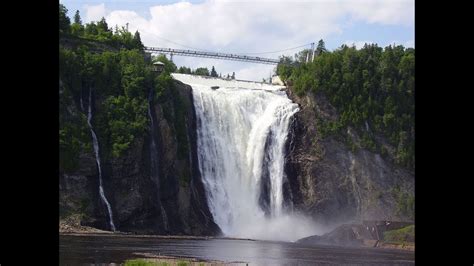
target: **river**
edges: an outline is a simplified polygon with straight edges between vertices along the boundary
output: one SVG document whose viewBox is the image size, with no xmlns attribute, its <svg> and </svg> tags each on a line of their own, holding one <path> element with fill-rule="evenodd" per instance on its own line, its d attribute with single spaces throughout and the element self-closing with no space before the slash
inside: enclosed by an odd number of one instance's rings
<svg viewBox="0 0 474 266">
<path fill-rule="evenodd" d="M 114 263 L 122 263 L 128 259 L 144 257 L 136 253 L 143 253 L 166 256 L 193 258 L 231 262 L 241 262 L 250 265 L 323 265 L 331 264 L 368 265 L 414 265 L 414 252 L 401 250 L 370 248 L 357 248 L 326 246 L 310 246 L 288 242 L 261 241 L 219 238 L 203 239 L 168 239 L 156 236 L 143 236 L 112 234 L 91 234 L 87 235 L 60 235 L 60 243 L 59 247 L 60 255 L 60 265 L 72 265 Z"/>
</svg>

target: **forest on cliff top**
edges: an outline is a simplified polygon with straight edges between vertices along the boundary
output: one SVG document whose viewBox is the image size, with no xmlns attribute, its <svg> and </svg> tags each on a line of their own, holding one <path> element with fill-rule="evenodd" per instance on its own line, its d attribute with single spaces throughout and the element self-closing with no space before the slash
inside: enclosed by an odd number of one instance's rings
<svg viewBox="0 0 474 266">
<path fill-rule="evenodd" d="M 293 58 L 288 56 L 281 57 L 281 63 L 277 68 L 277 74 L 284 80 L 288 81 L 292 89 L 297 95 L 302 96 L 308 93 L 323 93 L 336 109 L 339 115 L 337 121 L 326 121 L 317 117 L 318 127 L 323 135 L 331 134 L 344 139 L 352 149 L 356 149 L 355 145 L 351 142 L 346 133 L 348 125 L 355 128 L 362 137 L 362 147 L 386 156 L 388 152 L 382 142 L 387 141 L 396 149 L 392 153 L 396 163 L 413 170 L 415 166 L 415 109 L 414 105 L 415 95 L 415 48 L 406 48 L 401 45 L 382 48 L 375 44 L 365 44 L 363 48 L 358 49 L 344 45 L 333 51 L 329 51 L 325 48 L 324 41 L 320 40 L 316 50 L 314 61 L 304 62 L 309 50 L 302 51 Z"/>
</svg>

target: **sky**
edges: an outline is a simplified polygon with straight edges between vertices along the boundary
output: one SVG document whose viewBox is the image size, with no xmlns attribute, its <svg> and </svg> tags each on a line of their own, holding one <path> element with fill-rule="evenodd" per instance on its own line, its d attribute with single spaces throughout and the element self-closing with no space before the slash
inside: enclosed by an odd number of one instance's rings
<svg viewBox="0 0 474 266">
<path fill-rule="evenodd" d="M 227 53 L 236 53 L 275 59 L 282 55 L 292 56 L 303 49 L 310 48 L 310 43 L 323 39 L 328 50 L 335 50 L 343 44 L 354 45 L 359 48 L 366 43 L 375 43 L 382 47 L 392 44 L 414 47 L 414 0 L 237 0 L 205 0 L 201 1 L 143 0 L 59 0 L 67 7 L 69 18 L 73 19 L 75 12 L 79 9 L 83 24 L 105 18 L 109 27 L 124 26 L 128 23 L 129 31 L 134 32 L 138 30 L 145 46 L 182 49 L 191 49 Z M 173 62 L 178 66 L 186 66 L 195 69 L 199 67 L 215 67 L 216 71 L 224 76 L 234 72 L 237 79 L 261 81 L 274 73 L 275 65 L 269 65 L 174 55 Z"/>
</svg>

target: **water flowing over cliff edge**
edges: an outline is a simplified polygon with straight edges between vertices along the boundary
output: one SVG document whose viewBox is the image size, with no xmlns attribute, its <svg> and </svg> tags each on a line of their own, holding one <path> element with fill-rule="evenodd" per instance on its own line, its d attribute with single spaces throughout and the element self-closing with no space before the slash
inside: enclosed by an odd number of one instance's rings
<svg viewBox="0 0 474 266">
<path fill-rule="evenodd" d="M 227 236 L 248 238 L 293 241 L 303 236 L 314 234 L 319 230 L 308 218 L 293 213 L 291 193 L 288 189 L 288 179 L 284 170 L 289 128 L 295 113 L 299 110 L 298 105 L 292 102 L 282 90 L 284 87 L 260 83 L 204 77 L 181 74 L 172 74 L 175 79 L 192 86 L 197 122 L 197 143 L 199 168 L 206 191 L 207 200 L 215 222 Z"/>
<path fill-rule="evenodd" d="M 388 158 L 364 149 L 352 150 L 336 138 L 330 136 L 322 137 L 316 126 L 316 118 L 330 120 L 339 115 L 321 93 L 299 97 L 292 93 L 293 89 L 259 83 L 196 77 L 187 78 L 200 80 L 194 83 L 176 75 L 172 86 L 165 89 L 157 101 L 150 103 L 148 116 L 150 127 L 144 135 L 136 139 L 125 153 L 117 158 L 101 158 L 104 193 L 109 201 L 117 231 L 153 234 L 224 235 L 289 241 L 315 234 L 322 234 L 341 223 L 371 219 L 409 221 L 414 219 L 398 212 L 407 197 L 414 194 L 414 173 L 396 165 Z M 64 219 L 77 214 L 81 224 L 110 230 L 108 211 L 98 191 L 99 181 L 96 160 L 93 149 L 81 151 L 77 169 L 60 173 L 60 218 Z M 92 94 L 94 115 L 101 115 L 100 105 L 105 100 Z M 68 107 L 72 113 L 80 113 L 80 98 Z M 347 132 L 356 144 L 361 138 L 349 127 Z M 98 142 L 103 144 L 103 135 L 97 134 Z M 87 88 L 82 88 L 84 96 L 88 94 Z M 323 230 L 317 225 L 325 225 L 328 230 Z M 149 158 L 154 153 L 159 158 Z"/>
</svg>

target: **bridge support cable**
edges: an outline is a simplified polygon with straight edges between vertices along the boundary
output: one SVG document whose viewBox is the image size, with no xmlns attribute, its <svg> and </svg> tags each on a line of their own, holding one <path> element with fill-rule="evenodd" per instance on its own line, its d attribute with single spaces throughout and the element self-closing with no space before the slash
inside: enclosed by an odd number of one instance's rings
<svg viewBox="0 0 474 266">
<path fill-rule="evenodd" d="M 212 58 L 228 60 L 240 61 L 265 64 L 277 65 L 281 61 L 278 59 L 274 59 L 266 58 L 251 56 L 241 55 L 222 53 L 208 52 L 192 50 L 188 50 L 167 48 L 145 47 L 145 51 L 152 53 L 159 53 L 177 55 L 190 56 L 197 57 Z"/>
</svg>

